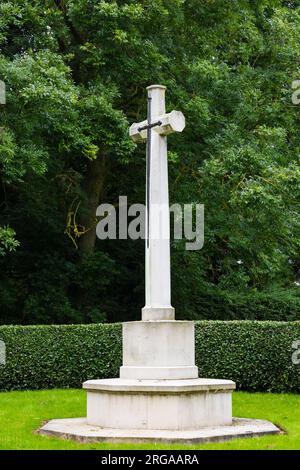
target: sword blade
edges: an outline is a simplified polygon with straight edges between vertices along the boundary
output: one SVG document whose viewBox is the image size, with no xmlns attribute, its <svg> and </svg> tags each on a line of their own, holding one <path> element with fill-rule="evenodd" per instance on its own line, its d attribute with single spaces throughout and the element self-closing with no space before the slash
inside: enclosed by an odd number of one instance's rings
<svg viewBox="0 0 300 470">
<path fill-rule="evenodd" d="M 147 119 L 148 123 L 147 130 L 147 135 L 146 158 L 146 200 L 147 222 L 147 235 L 146 233 L 147 241 L 147 248 L 149 248 L 150 223 L 150 181 L 151 159 L 151 105 L 151 98 L 152 97 L 148 96 L 147 105 Z"/>
</svg>

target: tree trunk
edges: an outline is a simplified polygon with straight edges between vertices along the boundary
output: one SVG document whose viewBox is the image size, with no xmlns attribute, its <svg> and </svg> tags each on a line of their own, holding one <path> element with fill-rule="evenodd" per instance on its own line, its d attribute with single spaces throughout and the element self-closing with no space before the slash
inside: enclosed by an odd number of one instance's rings
<svg viewBox="0 0 300 470">
<path fill-rule="evenodd" d="M 86 195 L 86 204 L 80 218 L 80 225 L 84 227 L 87 232 L 80 237 L 78 245 L 80 253 L 94 252 L 96 237 L 96 211 L 103 193 L 104 185 L 106 161 L 106 155 L 99 155 L 96 159 L 89 162 L 87 172 L 83 184 L 83 189 Z"/>
</svg>

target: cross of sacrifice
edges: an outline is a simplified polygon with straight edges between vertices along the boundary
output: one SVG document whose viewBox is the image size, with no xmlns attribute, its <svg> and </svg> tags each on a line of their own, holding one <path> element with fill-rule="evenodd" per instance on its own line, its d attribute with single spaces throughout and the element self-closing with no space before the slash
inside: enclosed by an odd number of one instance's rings
<svg viewBox="0 0 300 470">
<path fill-rule="evenodd" d="M 170 264 L 170 229 L 167 152 L 167 135 L 176 132 L 182 132 L 185 126 L 185 119 L 183 113 L 175 110 L 167 114 L 165 110 L 165 93 L 166 87 L 161 85 L 152 85 L 147 88 L 147 120 L 137 123 L 133 123 L 130 128 L 129 133 L 135 143 L 147 141 L 146 164 L 146 208 L 145 281 L 145 306 L 142 310 L 142 320 L 175 320 L 175 315 L 174 309 L 171 305 Z"/>
</svg>

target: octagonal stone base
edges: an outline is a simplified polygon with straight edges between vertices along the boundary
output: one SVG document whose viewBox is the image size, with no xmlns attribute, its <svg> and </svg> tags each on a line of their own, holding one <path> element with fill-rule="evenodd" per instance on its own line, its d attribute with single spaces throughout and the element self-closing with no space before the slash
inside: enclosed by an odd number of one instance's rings
<svg viewBox="0 0 300 470">
<path fill-rule="evenodd" d="M 91 380 L 84 383 L 83 387 L 87 392 L 87 420 L 88 424 L 99 426 L 103 428 L 128 429 L 192 430 L 210 426 L 227 425 L 232 424 L 232 392 L 235 387 L 234 382 L 228 380 L 206 379 L 170 380 L 132 380 L 118 378 L 120 379 Z"/>
<path fill-rule="evenodd" d="M 250 419 L 232 418 L 232 392 L 235 387 L 234 382 L 226 380 L 208 379 L 173 380 L 144 380 L 109 379 L 105 380 L 91 380 L 84 383 L 83 387 L 87 392 L 87 418 L 59 419 L 51 420 L 38 431 L 42 434 L 53 435 L 68 439 L 73 439 L 85 442 L 110 441 L 129 442 L 147 442 L 147 441 L 172 443 L 201 443 L 231 439 L 239 437 L 248 437 L 280 433 L 279 429 L 271 423 L 266 421 Z"/>
<path fill-rule="evenodd" d="M 73 439 L 82 442 L 133 442 L 137 443 L 150 442 L 189 444 L 215 442 L 219 442 L 237 438 L 253 437 L 257 437 L 268 434 L 278 434 L 281 432 L 275 425 L 268 421 L 251 419 L 233 418 L 232 425 L 213 427 L 208 427 L 196 430 L 150 430 L 112 429 L 99 427 L 88 424 L 86 418 L 72 418 L 70 419 L 61 419 L 51 420 L 40 429 L 39 433 L 45 435 L 60 437 L 64 439 Z"/>
</svg>

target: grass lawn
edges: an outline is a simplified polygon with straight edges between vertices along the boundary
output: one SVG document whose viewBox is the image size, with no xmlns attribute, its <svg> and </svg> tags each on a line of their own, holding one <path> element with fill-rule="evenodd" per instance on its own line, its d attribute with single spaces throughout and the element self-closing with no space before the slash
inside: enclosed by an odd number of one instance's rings
<svg viewBox="0 0 300 470">
<path fill-rule="evenodd" d="M 112 444 L 104 443 L 82 444 L 46 436 L 36 435 L 35 430 L 45 421 L 56 418 L 79 417 L 85 415 L 85 392 L 81 390 L 44 390 L 46 391 L 4 392 L 0 393 L 0 449 L 115 449 L 241 449 L 300 449 L 300 395 L 272 394 L 235 392 L 233 402 L 234 416 L 241 417 L 258 418 L 270 420 L 287 431 L 287 435 L 267 436 L 259 438 L 237 439 L 223 443 L 189 446 L 177 445 L 145 444 Z"/>
</svg>

